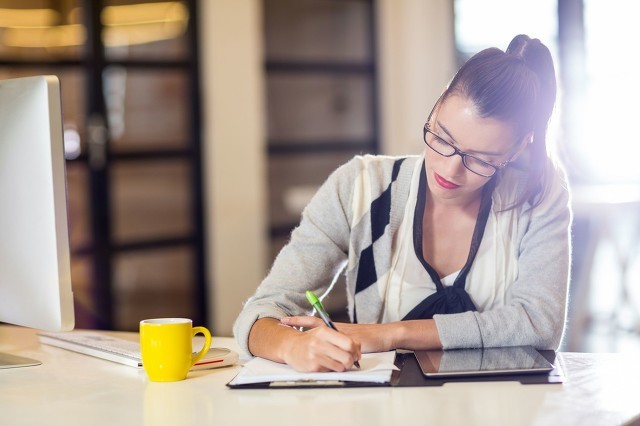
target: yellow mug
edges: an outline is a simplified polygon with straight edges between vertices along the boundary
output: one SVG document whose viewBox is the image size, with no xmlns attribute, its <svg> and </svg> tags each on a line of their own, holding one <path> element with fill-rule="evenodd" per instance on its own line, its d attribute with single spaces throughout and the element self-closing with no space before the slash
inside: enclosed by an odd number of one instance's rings
<svg viewBox="0 0 640 426">
<path fill-rule="evenodd" d="M 140 340 L 143 366 L 150 380 L 156 382 L 167 382 L 184 380 L 192 366 L 207 353 L 211 345 L 211 333 L 204 327 L 193 327 L 191 319 L 182 318 L 159 318 L 140 321 Z M 193 337 L 198 333 L 203 334 L 205 338 L 204 347 L 196 354 L 192 354 Z"/>
</svg>

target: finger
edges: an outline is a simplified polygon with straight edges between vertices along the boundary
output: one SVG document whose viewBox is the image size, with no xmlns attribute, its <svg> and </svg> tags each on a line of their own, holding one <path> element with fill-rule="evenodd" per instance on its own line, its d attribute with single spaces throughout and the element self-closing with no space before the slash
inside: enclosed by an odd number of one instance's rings
<svg viewBox="0 0 640 426">
<path fill-rule="evenodd" d="M 356 340 L 350 336 L 341 332 L 336 332 L 330 329 L 327 329 L 327 332 L 332 332 L 330 339 L 331 343 L 338 347 L 343 351 L 347 352 L 353 355 L 354 361 L 360 359 L 361 355 L 361 344 Z"/>
<path fill-rule="evenodd" d="M 343 351 L 327 342 L 323 342 L 326 344 L 313 348 L 309 348 L 310 353 L 308 355 L 308 367 L 313 371 L 337 371 L 341 372 L 350 369 L 353 363 L 351 354 Z"/>
<path fill-rule="evenodd" d="M 344 371 L 352 368 L 358 355 L 344 350 L 337 346 L 336 342 L 340 345 L 345 345 L 344 341 L 350 342 L 350 338 L 339 333 L 325 326 L 320 326 L 307 331 L 298 335 L 299 343 L 293 347 L 294 350 L 285 357 L 285 362 L 291 365 L 299 371 Z"/>
<path fill-rule="evenodd" d="M 281 324 L 288 326 L 307 328 L 308 330 L 305 334 L 310 338 L 309 355 L 313 358 L 315 353 L 321 357 L 328 356 L 331 361 L 326 358 L 324 363 L 318 363 L 319 359 L 315 360 L 314 365 L 310 367 L 315 371 L 321 371 L 328 368 L 332 371 L 343 371 L 352 367 L 355 361 L 360 359 L 361 355 L 361 348 L 360 343 L 354 340 L 349 336 L 327 327 L 321 319 L 313 316 L 294 316 L 281 318 Z"/>
<path fill-rule="evenodd" d="M 332 364 L 325 364 L 329 367 L 334 371 L 345 371 L 350 369 L 353 367 L 356 360 L 355 356 L 353 353 L 345 351 L 335 346 L 328 350 L 325 355 L 332 360 L 327 362 L 329 362 Z"/>
<path fill-rule="evenodd" d="M 294 327 L 314 328 L 319 327 L 324 325 L 324 322 L 319 318 L 312 316 L 294 316 L 292 317 L 285 317 L 280 319 L 281 323 Z"/>
<path fill-rule="evenodd" d="M 327 355 L 321 358 L 320 361 L 322 367 L 321 370 L 330 371 L 341 372 L 349 370 L 353 364 L 339 360 Z"/>
<path fill-rule="evenodd" d="M 361 359 L 362 353 L 362 346 L 360 341 L 353 332 L 357 329 L 355 329 L 353 324 L 343 323 L 334 323 L 339 332 L 351 338 L 354 344 L 351 348 L 344 347 L 344 349 L 354 353 L 356 356 L 356 360 Z"/>
<path fill-rule="evenodd" d="M 321 346 L 315 349 L 343 365 L 345 370 L 351 368 L 356 360 L 360 359 L 360 343 L 353 341 L 350 337 L 326 327 L 321 327 L 307 332 L 315 335 L 319 339 L 314 341 Z"/>
<path fill-rule="evenodd" d="M 316 358 L 308 364 L 308 369 L 302 371 L 309 372 L 342 372 L 348 370 L 341 363 L 331 358 L 326 356 Z"/>
</svg>

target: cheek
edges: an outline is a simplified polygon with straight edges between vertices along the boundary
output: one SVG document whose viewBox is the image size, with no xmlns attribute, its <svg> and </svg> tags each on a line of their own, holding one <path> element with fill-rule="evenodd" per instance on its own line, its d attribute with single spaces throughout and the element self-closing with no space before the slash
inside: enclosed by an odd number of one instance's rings
<svg viewBox="0 0 640 426">
<path fill-rule="evenodd" d="M 427 169 L 432 169 L 439 164 L 442 160 L 446 160 L 446 158 L 438 154 L 428 147 L 426 147 L 424 151 L 425 161 L 426 159 L 426 165 Z"/>
<path fill-rule="evenodd" d="M 489 180 L 490 179 L 475 174 L 470 172 L 467 175 L 467 184 L 470 188 L 477 189 L 485 185 Z"/>
<path fill-rule="evenodd" d="M 459 175 L 459 183 L 460 183 L 469 190 L 475 191 L 488 182 L 487 178 L 475 174 L 469 171 L 461 165 L 461 175 Z M 433 171 L 437 172 L 442 168 L 447 167 L 446 161 L 450 160 L 450 158 L 443 157 L 427 147 L 424 151 L 424 154 L 426 162 L 426 167 L 428 171 Z"/>
<path fill-rule="evenodd" d="M 441 175 L 451 177 L 455 177 L 457 181 L 461 180 L 465 181 L 468 179 L 467 174 L 472 174 L 462 165 L 462 161 L 459 156 L 445 157 L 435 152 L 431 149 L 427 147 L 425 151 L 426 166 L 428 170 L 434 171 Z"/>
<path fill-rule="evenodd" d="M 488 182 L 487 178 L 475 174 L 469 171 L 461 165 L 461 174 L 458 176 L 460 180 L 459 182 L 469 189 L 474 190 L 478 189 Z M 446 162 L 451 159 L 440 155 L 436 153 L 430 148 L 426 147 L 424 151 L 424 155 L 425 157 L 427 170 L 432 171 L 437 171 L 447 166 Z"/>
</svg>

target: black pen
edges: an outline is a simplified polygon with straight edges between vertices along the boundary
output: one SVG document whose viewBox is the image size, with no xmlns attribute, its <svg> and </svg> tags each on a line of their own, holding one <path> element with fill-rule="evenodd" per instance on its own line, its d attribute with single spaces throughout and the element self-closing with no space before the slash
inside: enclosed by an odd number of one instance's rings
<svg viewBox="0 0 640 426">
<path fill-rule="evenodd" d="M 337 329 L 331 320 L 329 316 L 318 297 L 311 291 L 306 291 L 306 297 L 309 302 L 318 312 L 321 318 L 325 323 L 329 327 L 336 331 L 338 331 Z M 360 368 L 360 363 L 356 360 L 354 363 L 354 367 Z"/>
</svg>

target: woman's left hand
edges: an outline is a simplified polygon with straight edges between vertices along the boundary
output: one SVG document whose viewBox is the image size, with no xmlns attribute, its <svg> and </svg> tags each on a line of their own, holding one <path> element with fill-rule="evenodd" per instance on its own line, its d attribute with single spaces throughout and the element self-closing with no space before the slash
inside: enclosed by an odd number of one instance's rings
<svg viewBox="0 0 640 426">
<path fill-rule="evenodd" d="M 394 342 L 394 334 L 400 323 L 369 324 L 334 323 L 338 330 L 361 344 L 361 350 L 363 353 L 378 352 L 382 352 L 396 349 Z M 280 319 L 282 324 L 294 327 L 313 328 L 326 326 L 322 319 L 314 316 L 294 316 Z"/>
</svg>

